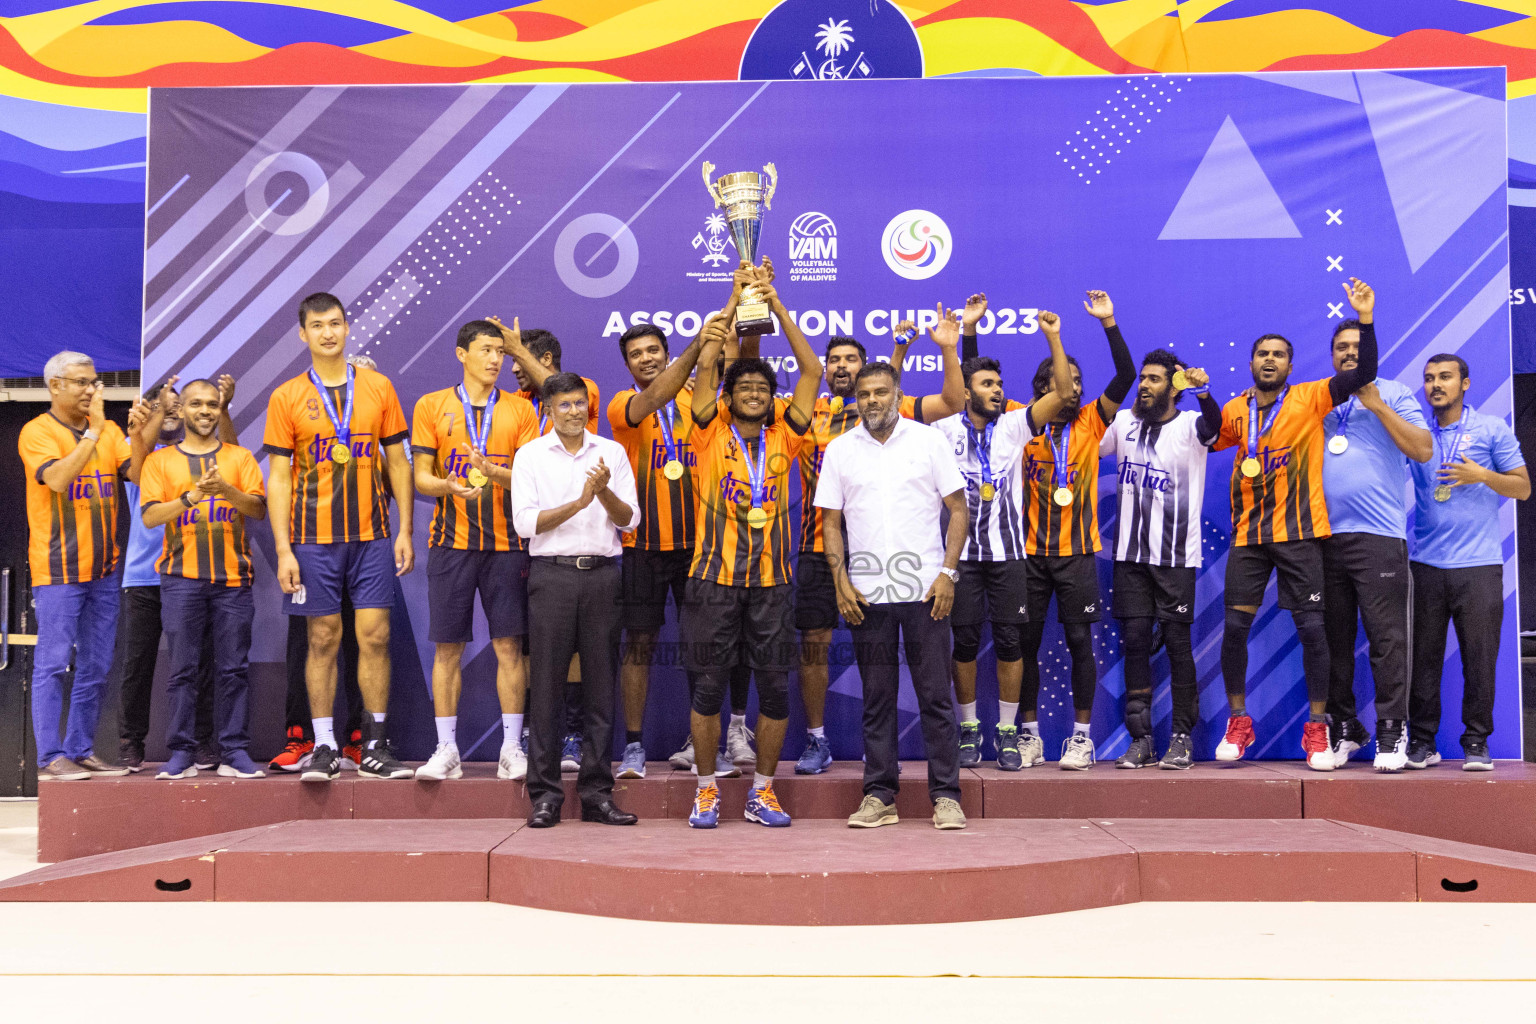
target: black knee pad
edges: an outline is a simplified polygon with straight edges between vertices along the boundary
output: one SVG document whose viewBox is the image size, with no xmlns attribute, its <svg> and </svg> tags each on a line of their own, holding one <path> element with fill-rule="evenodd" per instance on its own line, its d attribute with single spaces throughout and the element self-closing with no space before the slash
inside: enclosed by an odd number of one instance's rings
<svg viewBox="0 0 1536 1024">
<path fill-rule="evenodd" d="M 789 713 L 788 682 L 787 674 L 783 673 L 758 671 L 756 675 L 758 690 L 758 717 L 779 721 L 787 719 Z"/>
<path fill-rule="evenodd" d="M 1018 624 L 993 622 L 992 627 L 993 644 L 997 662 L 1012 662 L 1021 660 L 1023 656 L 1020 628 Z"/>
<path fill-rule="evenodd" d="M 1326 637 L 1323 612 L 1314 610 L 1293 612 L 1293 619 L 1300 642 L 1305 646 L 1317 643 L 1326 643 Z"/>
<path fill-rule="evenodd" d="M 1255 613 L 1228 606 L 1226 610 L 1225 621 L 1225 636 L 1246 644 L 1248 637 L 1255 619 Z"/>
<path fill-rule="evenodd" d="M 1138 655 L 1144 658 L 1151 656 L 1152 648 L 1153 619 L 1147 617 L 1135 617 L 1121 620 L 1120 633 L 1122 648 L 1127 656 Z"/>
<path fill-rule="evenodd" d="M 701 672 L 695 677 L 692 698 L 692 710 L 704 717 L 712 717 L 720 715 L 724 702 L 727 688 L 726 683 L 714 672 Z"/>
<path fill-rule="evenodd" d="M 974 662 L 979 654 L 981 627 L 979 623 L 970 625 L 956 625 L 952 626 L 953 638 L 952 661 L 963 664 Z"/>
<path fill-rule="evenodd" d="M 1190 624 L 1185 622 L 1161 622 L 1165 645 L 1171 656 L 1187 655 L 1192 653 L 1191 628 Z"/>
<path fill-rule="evenodd" d="M 1091 661 L 1093 657 L 1093 646 L 1091 624 L 1084 622 L 1064 623 L 1064 629 L 1067 645 L 1074 661 L 1085 660 Z"/>
<path fill-rule="evenodd" d="M 1152 729 L 1151 692 L 1127 693 L 1125 705 L 1125 723 L 1129 734 L 1133 739 L 1150 736 Z"/>
</svg>

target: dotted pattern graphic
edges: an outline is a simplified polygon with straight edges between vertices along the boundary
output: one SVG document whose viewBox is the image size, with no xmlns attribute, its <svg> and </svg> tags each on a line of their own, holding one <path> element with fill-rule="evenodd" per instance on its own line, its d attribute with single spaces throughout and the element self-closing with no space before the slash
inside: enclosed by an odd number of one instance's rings
<svg viewBox="0 0 1536 1024">
<path fill-rule="evenodd" d="M 1151 121 L 1154 115 L 1162 112 L 1183 89 L 1179 79 L 1163 77 L 1141 77 L 1129 80 L 1115 89 L 1114 94 L 1061 147 L 1055 152 L 1084 185 L 1090 185 Z M 1192 78 L 1184 77 L 1182 84 L 1190 83 Z"/>
</svg>

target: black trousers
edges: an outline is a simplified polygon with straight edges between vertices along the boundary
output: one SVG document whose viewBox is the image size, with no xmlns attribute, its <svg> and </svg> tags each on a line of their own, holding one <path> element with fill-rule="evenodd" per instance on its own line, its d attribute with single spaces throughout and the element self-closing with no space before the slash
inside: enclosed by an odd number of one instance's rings
<svg viewBox="0 0 1536 1024">
<path fill-rule="evenodd" d="M 117 656 L 121 674 L 121 740 L 143 746 L 148 733 L 152 699 L 152 689 L 162 629 L 160 586 L 123 587 L 120 606 Z M 213 736 L 213 705 L 214 701 L 212 631 L 205 634 L 195 685 L 196 699 L 194 732 L 198 749 L 217 749 Z"/>
<path fill-rule="evenodd" d="M 580 654 L 582 667 L 583 721 L 580 768 L 577 781 L 578 795 L 584 807 L 612 798 L 613 777 L 611 755 L 615 688 L 619 670 L 621 568 L 617 559 L 607 565 L 585 570 L 534 557 L 530 562 L 529 595 L 530 688 L 528 706 L 530 743 L 527 785 L 530 800 L 560 805 L 563 801 L 560 767 L 564 718 L 564 688 L 572 654 Z"/>
<path fill-rule="evenodd" d="M 1359 621 L 1364 623 L 1374 684 L 1377 719 L 1404 720 L 1408 715 L 1409 657 L 1411 650 L 1410 613 L 1414 596 L 1405 540 L 1362 533 L 1336 534 L 1323 540 L 1325 628 L 1330 657 L 1328 713 L 1336 723 L 1357 715 L 1354 687 L 1355 653 Z"/>
<path fill-rule="evenodd" d="M 305 674 L 308 650 L 306 617 L 296 615 L 289 616 L 286 652 L 285 728 L 300 727 L 306 740 L 313 740 L 313 713 L 310 705 Z M 363 704 L 358 681 L 358 647 L 355 628 L 355 614 L 349 601 L 344 596 L 342 612 L 342 641 L 339 656 L 339 684 L 337 688 L 337 700 L 341 701 L 345 693 L 346 729 L 337 731 L 338 740 L 344 745 L 350 742 L 351 733 L 360 730 Z"/>
<path fill-rule="evenodd" d="M 1503 613 L 1503 568 L 1497 565 L 1442 569 L 1415 562 L 1411 565 L 1413 576 L 1413 672 L 1408 711 L 1411 738 L 1434 745 L 1441 717 L 1441 686 L 1449 624 L 1454 623 L 1460 650 L 1463 674 L 1462 742 L 1486 740 L 1493 730 L 1492 717 L 1496 669 Z"/>
<path fill-rule="evenodd" d="M 863 792 L 891 804 L 899 788 L 898 721 L 898 693 L 900 654 L 904 652 L 918 700 L 920 721 L 928 767 L 928 787 L 931 800 L 948 797 L 959 801 L 958 738 L 950 687 L 950 626 L 947 620 L 933 620 L 931 601 L 867 605 L 862 624 L 850 627 L 864 694 L 863 726 L 865 754 Z"/>
</svg>

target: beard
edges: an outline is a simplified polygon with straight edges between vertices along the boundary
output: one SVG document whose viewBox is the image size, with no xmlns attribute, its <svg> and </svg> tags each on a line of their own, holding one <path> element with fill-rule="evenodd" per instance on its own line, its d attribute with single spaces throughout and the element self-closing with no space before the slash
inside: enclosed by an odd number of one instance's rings
<svg viewBox="0 0 1536 1024">
<path fill-rule="evenodd" d="M 1159 393 L 1153 393 L 1145 402 L 1139 394 L 1132 408 L 1133 414 L 1142 420 L 1153 421 L 1159 421 L 1166 417 L 1173 404 L 1173 398 L 1171 390 L 1165 390 Z"/>
<path fill-rule="evenodd" d="M 1001 408 L 994 411 L 986 400 L 979 398 L 973 398 L 969 404 L 969 411 L 982 418 L 990 421 L 997 420 L 1001 414 Z"/>
<path fill-rule="evenodd" d="M 878 414 L 865 414 L 861 412 L 861 418 L 867 430 L 871 432 L 878 432 L 892 428 L 899 417 L 898 407 L 894 403 Z"/>
</svg>

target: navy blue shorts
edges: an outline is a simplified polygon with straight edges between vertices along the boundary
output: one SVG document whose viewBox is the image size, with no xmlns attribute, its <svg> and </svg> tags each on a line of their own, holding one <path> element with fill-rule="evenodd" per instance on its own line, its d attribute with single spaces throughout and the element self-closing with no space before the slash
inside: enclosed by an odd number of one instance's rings
<svg viewBox="0 0 1536 1024">
<path fill-rule="evenodd" d="M 478 591 L 491 638 L 524 637 L 527 633 L 527 615 L 526 611 L 529 559 L 523 551 L 485 551 L 430 547 L 428 555 L 429 628 L 427 637 L 431 643 L 470 643 L 473 639 L 474 594 Z"/>
<path fill-rule="evenodd" d="M 300 568 L 300 581 L 307 595 L 304 604 L 294 604 L 292 595 L 284 594 L 283 609 L 286 614 L 310 617 L 341 614 L 343 594 L 348 596 L 353 609 L 392 608 L 395 598 L 395 566 L 392 540 L 388 537 L 373 540 L 322 544 L 293 544 L 292 549 Z"/>
</svg>

